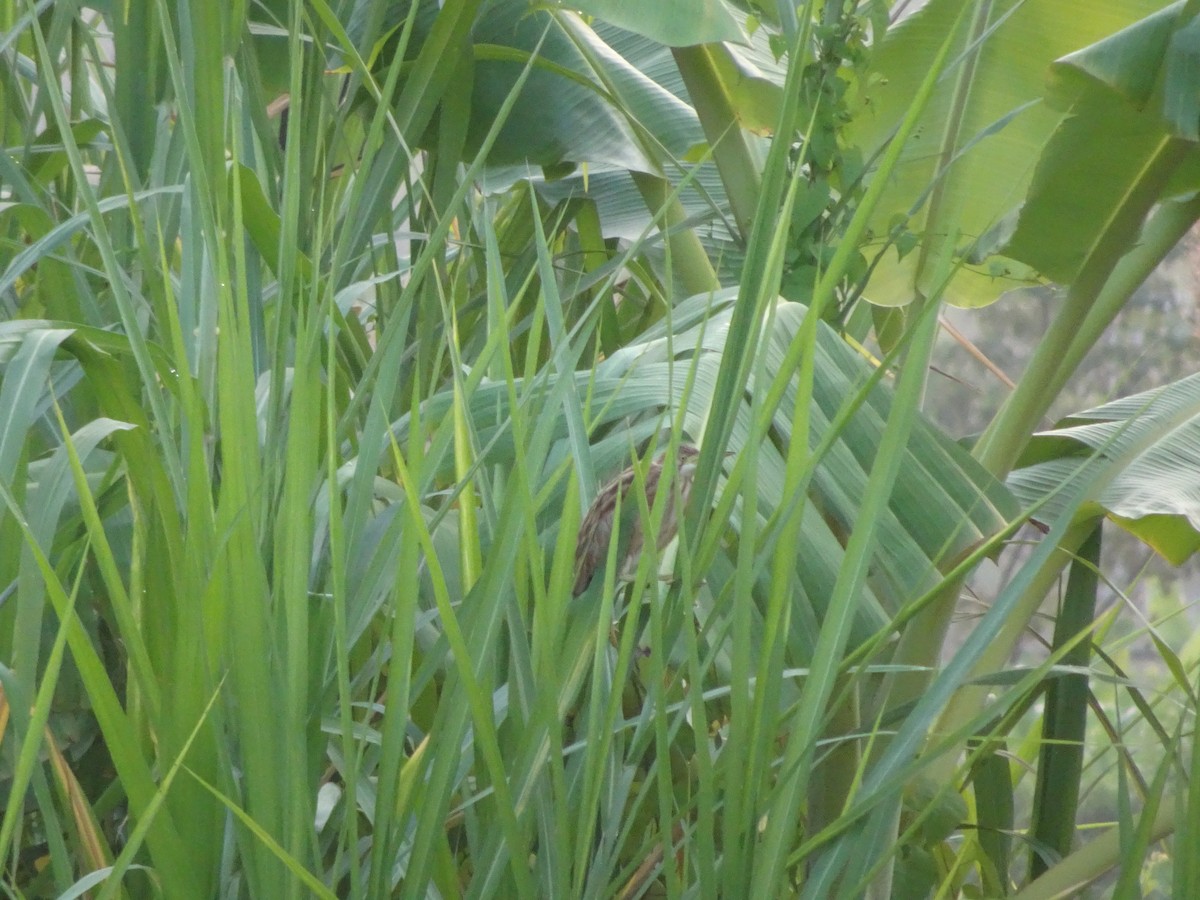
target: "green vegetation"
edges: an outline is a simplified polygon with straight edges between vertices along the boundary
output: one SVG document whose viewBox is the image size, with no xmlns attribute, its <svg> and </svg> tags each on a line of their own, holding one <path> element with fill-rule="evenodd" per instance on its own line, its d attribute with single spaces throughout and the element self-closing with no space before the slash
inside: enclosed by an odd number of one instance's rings
<svg viewBox="0 0 1200 900">
<path fill-rule="evenodd" d="M 1103 877 L 1114 896 L 1200 896 L 1200 757 L 1193 748 L 1196 652 L 1128 607 L 1106 605 L 1101 522 L 1124 528 L 1178 565 L 1200 547 L 1200 375 L 1079 413 L 1036 436 L 1061 389 L 1140 284 L 1200 217 L 1200 111 L 1189 62 L 1200 53 L 1199 3 L 934 0 L 898 22 L 901 3 L 586 0 L 577 12 L 515 0 L 71 4 L 0 2 L 0 652 L 0 870 L 6 895 L 22 897 L 1060 897 Z M 1060 285 L 1064 300 L 1011 395 L 977 440 L 944 433 L 921 411 L 941 308 L 1000 302 L 1006 289 L 1040 279 Z M 619 547 L 582 596 L 571 598 L 576 530 L 609 475 L 684 438 L 702 449 L 678 542 L 644 557 L 633 584 L 617 583 Z M 978 570 L 1024 552 L 961 640 L 946 637 Z M 1054 623 L 1044 648 L 1009 662 L 1049 594 Z M 639 503 L 648 535 L 667 509 Z"/>
</svg>

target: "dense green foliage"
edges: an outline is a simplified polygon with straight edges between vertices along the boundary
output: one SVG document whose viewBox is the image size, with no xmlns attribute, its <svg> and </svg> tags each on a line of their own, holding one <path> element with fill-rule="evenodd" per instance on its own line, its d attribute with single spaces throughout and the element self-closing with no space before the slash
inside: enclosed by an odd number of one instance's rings
<svg viewBox="0 0 1200 900">
<path fill-rule="evenodd" d="M 1078 414 L 1035 436 L 1057 394 L 1139 285 L 1200 216 L 1200 113 L 1188 62 L 1200 51 L 1195 3 L 933 0 L 904 19 L 888 2 L 587 1 L 580 12 L 518 0 L 39 4 L 0 3 L 0 648 L 0 872 L 11 896 L 785 897 L 1059 896 L 1104 876 L 1119 897 L 1164 880 L 1175 897 L 1200 894 L 1198 835 L 1195 648 L 1179 648 L 1102 594 L 1101 522 L 1113 521 L 1177 564 L 1200 548 L 1200 381 L 1195 376 Z M 921 410 L 942 305 L 978 306 L 1035 280 L 1060 284 L 1064 300 L 1011 396 L 977 439 L 943 433 Z M 571 598 L 578 522 L 607 476 L 684 439 L 702 450 L 679 541 L 644 554 L 637 579 L 621 584 L 615 543 L 604 576 Z M 977 571 L 1014 552 L 1025 554 L 960 641 L 946 638 Z M 1011 669 L 1008 661 L 1050 593 L 1054 626 L 1033 666 Z M 1125 672 L 1117 657 L 1140 634 L 1159 661 L 1151 684 Z M 1081 842 L 1093 782 L 1112 821 Z M 637 498 L 649 534 L 667 511 Z"/>
</svg>

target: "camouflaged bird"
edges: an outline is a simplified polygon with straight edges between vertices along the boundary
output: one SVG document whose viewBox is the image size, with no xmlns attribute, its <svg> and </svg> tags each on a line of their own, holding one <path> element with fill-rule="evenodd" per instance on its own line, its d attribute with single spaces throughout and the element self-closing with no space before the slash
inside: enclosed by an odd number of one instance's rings
<svg viewBox="0 0 1200 900">
<path fill-rule="evenodd" d="M 589 586 L 597 571 L 603 569 L 615 524 L 614 520 L 619 498 L 623 520 L 633 519 L 628 545 L 619 564 L 616 577 L 620 581 L 633 581 L 644 546 L 643 521 L 635 499 L 628 496 L 637 481 L 633 465 L 606 485 L 597 495 L 581 523 L 575 554 L 575 577 L 572 596 L 578 597 Z M 676 535 L 678 528 L 677 498 L 686 504 L 693 484 L 699 450 L 689 444 L 680 444 L 676 455 L 672 494 L 667 501 L 656 543 L 658 551 L 664 549 Z M 665 451 L 650 464 L 644 479 L 647 506 L 653 509 L 666 458 Z"/>
</svg>

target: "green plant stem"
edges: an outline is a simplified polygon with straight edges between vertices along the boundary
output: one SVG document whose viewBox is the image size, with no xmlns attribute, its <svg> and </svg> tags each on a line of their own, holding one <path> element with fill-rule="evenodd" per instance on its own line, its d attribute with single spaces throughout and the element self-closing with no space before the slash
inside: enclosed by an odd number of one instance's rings
<svg viewBox="0 0 1200 900">
<path fill-rule="evenodd" d="M 1065 303 L 1039 344 L 1015 391 L 1009 396 L 976 445 L 975 455 L 990 472 L 1002 477 L 1011 470 L 1058 393 L 1084 355 L 1139 282 L 1132 279 L 1140 271 L 1149 272 L 1148 262 L 1158 262 L 1176 241 L 1162 243 L 1174 229 L 1163 227 L 1156 230 L 1158 253 L 1140 253 L 1126 273 L 1102 307 L 1097 303 L 1106 287 L 1117 280 L 1110 278 L 1139 234 L 1147 213 L 1158 201 L 1172 173 L 1189 152 L 1191 145 L 1179 139 L 1166 141 L 1155 159 L 1146 164 L 1147 175 L 1138 182 L 1092 249 L 1068 291 Z M 1062 348 L 1071 347 L 1069 367 Z"/>
<path fill-rule="evenodd" d="M 663 216 L 660 225 L 669 251 L 672 277 L 687 296 L 710 292 L 719 289 L 720 283 L 715 270 L 698 236 L 686 224 L 687 216 L 669 181 L 662 177 L 645 173 L 630 172 L 635 184 L 652 215 Z"/>
<path fill-rule="evenodd" d="M 1040 851 L 1044 845 L 1061 857 L 1068 855 L 1075 834 L 1089 690 L 1087 675 L 1066 674 L 1050 682 L 1042 722 L 1042 736 L 1030 832 L 1033 838 L 1030 861 L 1030 877 L 1035 878 L 1048 868 L 1047 861 Z M 1073 563 L 1054 632 L 1053 649 L 1059 649 L 1089 628 L 1094 618 L 1102 533 L 1101 521 L 1096 521 L 1080 547 L 1078 556 Z M 1067 666 L 1086 667 L 1090 656 L 1090 640 L 1082 640 L 1069 649 L 1062 662 Z"/>
<path fill-rule="evenodd" d="M 1065 533 L 1057 551 L 1046 562 L 1037 573 L 1004 626 L 975 664 L 972 675 L 975 680 L 1003 670 L 1015 646 L 1049 591 L 1096 525 L 1095 518 L 1089 518 L 1072 525 Z M 986 685 L 968 682 L 955 695 L 943 713 L 935 730 L 939 733 L 949 733 L 971 719 L 985 701 L 990 688 Z"/>
<path fill-rule="evenodd" d="M 1047 393 L 1056 396 L 1088 352 L 1128 302 L 1129 298 L 1200 218 L 1200 196 L 1183 201 L 1167 201 L 1151 216 L 1136 246 L 1122 258 L 1101 290 L 1061 358 L 1053 382 L 1046 387 Z"/>
<path fill-rule="evenodd" d="M 976 796 L 975 815 L 979 831 L 977 839 L 981 850 L 991 862 L 991 873 L 981 866 L 985 889 L 990 893 L 1008 894 L 1011 851 L 1011 833 L 1014 826 L 1015 809 L 1010 758 L 1003 741 L 992 744 L 992 748 L 977 760 L 972 768 L 971 780 Z"/>
<path fill-rule="evenodd" d="M 745 133 L 740 127 L 737 110 L 719 74 L 713 55 L 716 50 L 707 45 L 673 48 L 672 53 L 712 152 L 712 158 L 722 179 L 734 218 L 743 241 L 747 239 L 752 228 L 762 182 L 760 171 L 761 165 Z"/>
</svg>

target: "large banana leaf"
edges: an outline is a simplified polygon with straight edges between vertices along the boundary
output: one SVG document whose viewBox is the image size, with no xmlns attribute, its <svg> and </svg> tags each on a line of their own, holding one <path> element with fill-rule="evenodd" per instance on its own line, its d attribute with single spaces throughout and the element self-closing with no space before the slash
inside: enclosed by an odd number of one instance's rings
<svg viewBox="0 0 1200 900">
<path fill-rule="evenodd" d="M 686 173 L 692 182 L 680 187 L 680 202 L 712 258 L 727 262 L 735 272 L 741 255 L 740 242 L 743 238 L 731 224 L 724 183 L 712 161 L 688 162 L 703 159 L 709 148 L 675 58 L 668 47 L 649 38 L 596 21 L 591 26 L 594 36 L 641 76 L 620 92 L 621 103 L 637 124 L 670 158 L 663 163 L 666 175 L 678 184 Z M 706 48 L 714 60 L 719 84 L 712 87 L 729 95 L 743 129 L 763 135 L 775 128 L 785 70 L 772 55 L 767 34 L 760 29 L 746 45 L 715 44 Z M 554 202 L 569 196 L 589 196 L 596 201 L 605 235 L 632 240 L 644 234 L 651 219 L 645 202 L 624 170 L 590 165 L 587 173 L 577 172 L 563 178 L 551 180 L 533 176 L 541 194 Z M 766 141 L 749 138 L 765 157 Z M 528 176 L 524 168 L 508 177 Z M 674 98 L 674 104 L 658 98 L 665 96 Z"/>
<path fill-rule="evenodd" d="M 1200 375 L 1194 375 L 1157 389 L 1125 397 L 1066 418 L 1052 431 L 1036 436 L 1031 444 L 1022 467 L 1011 473 L 1007 484 L 1025 503 L 1046 502 L 1038 518 L 1052 519 L 1060 510 L 1059 489 L 1086 469 L 1099 466 L 1109 468 L 1109 476 L 1082 515 L 1104 513 L 1177 566 L 1200 548 Z"/>
<path fill-rule="evenodd" d="M 738 22 L 738 16 L 721 0 L 661 0 L 657 3 L 647 4 L 625 0 L 583 0 L 572 5 L 583 12 L 633 32 L 647 36 L 667 46 L 685 46 L 694 44 L 745 40 Z"/>
<path fill-rule="evenodd" d="M 1064 114 L 1041 102 L 1049 63 L 1164 7 L 1162 0 L 1099 0 L 1085 3 L 1056 0 L 1013 0 L 965 5 L 957 0 L 934 0 L 887 32 L 861 93 L 862 105 L 851 126 L 849 139 L 860 146 L 868 158 L 889 140 L 946 32 L 957 28 L 960 61 L 938 89 L 873 220 L 872 228 L 880 246 L 895 224 L 918 210 L 908 224 L 924 245 L 900 259 L 889 249 L 874 273 L 867 295 L 875 304 L 902 305 L 930 288 L 929 262 L 941 258 L 940 248 L 969 246 L 1020 205 L 1043 147 Z M 1033 275 L 1029 269 L 1008 259 L 997 258 L 963 267 L 944 296 L 950 303 L 966 306 L 984 305 Z"/>
<path fill-rule="evenodd" d="M 473 64 L 466 155 L 472 157 L 528 62 L 536 54 L 535 66 L 501 131 L 489 160 L 492 165 L 530 165 L 558 169 L 572 165 L 612 166 L 625 170 L 654 173 L 660 168 L 654 152 L 639 130 L 647 129 L 662 146 L 680 154 L 697 141 L 698 130 L 691 110 L 611 49 L 575 12 L 531 9 L 526 0 L 499 0 L 483 4 L 469 31 Z M 410 44 L 410 53 L 422 46 L 434 24 L 435 3 L 422 4 Z M 390 62 L 385 52 L 380 59 L 384 66 Z"/>
<path fill-rule="evenodd" d="M 932 589 L 963 555 L 1003 528 L 1018 511 L 1014 498 L 964 451 L 930 424 L 920 420 L 914 431 L 883 522 L 865 613 L 855 634 L 859 641 L 887 624 L 901 603 Z M 598 364 L 594 373 L 575 373 L 576 391 L 591 399 L 587 416 L 595 443 L 593 459 L 598 472 L 619 468 L 630 446 L 643 442 L 682 409 L 684 429 L 697 440 L 703 435 L 736 294 L 729 291 L 689 299 L 675 309 L 669 328 L 665 323 Z M 866 390 L 865 399 L 818 466 L 803 513 L 803 539 L 794 550 L 799 595 L 795 599 L 804 613 L 795 618 L 791 645 L 804 665 L 813 637 L 810 624 L 820 620 L 838 572 L 844 542 L 855 520 L 891 403 L 888 389 L 878 385 Z M 809 443 L 814 448 L 825 439 L 838 412 L 863 391 L 873 369 L 832 330 L 821 325 L 819 335 Z M 479 443 L 487 449 L 486 462 L 505 466 L 517 453 L 509 429 L 509 385 L 484 381 L 469 398 L 469 414 Z M 785 498 L 783 453 L 792 438 L 787 414 L 776 414 L 767 443 L 760 448 L 757 478 L 758 510 L 764 522 Z M 804 316 L 805 307 L 779 299 L 770 318 L 764 378 L 773 378 Z M 517 383 L 515 395 L 532 408 L 557 401 L 556 385 Z M 453 407 L 454 397 L 449 391 L 429 399 L 419 414 L 424 422 L 441 422 Z M 548 454 L 545 483 L 554 484 L 554 470 L 569 451 L 564 415 L 555 450 Z M 751 401 L 743 399 L 730 450 L 739 450 L 750 431 Z M 708 578 L 708 589 L 718 594 L 732 563 L 720 561 Z M 561 509 L 564 483 L 547 496 L 543 512 Z M 402 446 L 407 439 L 412 417 L 404 417 L 392 429 Z M 779 408 L 792 409 L 795 383 Z M 454 462 L 447 454 L 442 470 L 449 476 Z M 731 524 L 741 526 L 736 512 Z M 556 531 L 547 524 L 547 538 Z"/>
<path fill-rule="evenodd" d="M 677 183 L 690 172 L 695 180 L 681 189 L 681 206 L 714 260 L 736 258 L 736 229 L 730 230 L 724 186 L 712 163 L 692 164 L 706 155 L 707 144 L 670 47 L 694 41 L 678 32 L 681 27 L 704 42 L 735 38 L 742 43 L 710 43 L 718 83 L 712 87 L 730 95 L 740 126 L 761 135 L 774 128 L 784 71 L 772 53 L 765 29 L 745 40 L 740 25 L 746 15 L 712 2 L 712 27 L 702 25 L 707 5 L 687 23 L 674 23 L 665 34 L 653 23 L 668 10 L 637 11 L 634 20 L 652 20 L 637 29 L 619 4 L 606 4 L 590 22 L 567 10 L 529 10 L 525 0 L 498 0 L 484 5 L 471 29 L 474 61 L 466 153 L 472 156 L 528 60 L 536 54 L 537 60 L 488 160 L 487 190 L 504 191 L 518 178 L 531 178 L 548 200 L 587 196 L 596 201 L 604 234 L 632 240 L 645 233 L 652 217 L 644 197 L 629 176 L 630 172 L 664 175 Z M 418 47 L 432 24 L 432 9 L 421 7 L 411 44 Z"/>
<path fill-rule="evenodd" d="M 1147 208 L 1160 199 L 1193 193 L 1200 185 L 1200 156 L 1194 143 L 1200 110 L 1188 64 L 1200 51 L 1200 33 L 1184 24 L 1182 4 L 1177 4 L 1053 65 L 1050 94 L 1058 107 L 1071 111 L 1046 146 L 1012 237 L 1002 250 L 1058 282 L 1071 283 L 1089 257 L 1101 246 L 1105 254 L 1118 255 L 1128 250 L 1139 236 Z"/>
</svg>

